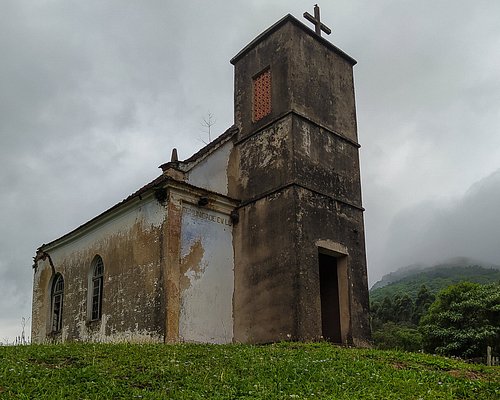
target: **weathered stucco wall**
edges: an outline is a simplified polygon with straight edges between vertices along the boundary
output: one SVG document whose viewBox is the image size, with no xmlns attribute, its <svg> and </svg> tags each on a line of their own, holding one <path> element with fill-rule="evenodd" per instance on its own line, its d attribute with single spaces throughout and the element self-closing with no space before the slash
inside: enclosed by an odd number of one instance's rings
<svg viewBox="0 0 500 400">
<path fill-rule="evenodd" d="M 353 72 L 354 60 L 337 49 L 327 41 L 319 38 L 301 24 L 288 22 L 281 24 L 278 28 L 251 45 L 232 61 L 235 66 L 235 123 L 240 129 L 239 138 L 244 137 L 264 127 L 271 121 L 290 111 L 296 112 L 353 141 L 357 141 L 357 130 Z M 271 91 L 272 105 L 270 114 L 255 123 L 252 118 L 252 78 L 266 68 L 270 69 L 272 86 Z"/>
<path fill-rule="evenodd" d="M 320 339 L 323 332 L 320 285 L 330 280 L 319 277 L 324 266 L 338 269 L 338 279 L 342 342 L 363 345 L 369 339 L 368 308 L 365 250 L 352 67 L 355 61 L 289 15 L 252 43 L 235 58 L 235 135 L 216 150 L 210 146 L 186 161 L 185 169 L 178 169 L 178 162 L 167 163 L 165 173 L 169 181 L 162 186 L 136 197 L 66 237 L 41 248 L 51 255 L 55 269 L 54 274 L 48 260 L 39 261 L 34 278 L 33 317 L 33 340 L 40 343 L 48 339 L 63 340 L 129 341 L 262 342 Z M 96 254 L 105 262 L 102 319 L 90 322 L 87 313 L 89 269 Z M 63 330 L 55 335 L 50 334 L 50 288 L 55 272 L 61 273 L 65 279 Z M 270 113 L 253 122 L 253 78 L 264 70 L 270 71 Z M 318 265 L 326 254 L 323 250 L 340 260 Z"/>
<path fill-rule="evenodd" d="M 142 341 L 162 341 L 164 332 L 164 311 L 162 275 L 160 260 L 162 253 L 160 238 L 166 215 L 164 207 L 151 196 L 147 199 L 139 202 L 132 207 L 110 219 L 81 236 L 55 247 L 45 249 L 52 259 L 56 273 L 61 273 L 64 278 L 63 328 L 59 335 L 52 337 L 50 333 L 50 297 L 52 273 L 48 260 L 39 263 L 34 278 L 32 338 L 36 342 L 42 342 L 48 339 L 65 340 L 113 341 L 122 340 L 137 342 Z M 87 314 L 88 288 L 88 276 L 92 261 L 96 255 L 101 256 L 104 264 L 102 319 L 90 322 Z"/>
<path fill-rule="evenodd" d="M 228 171 L 227 173 L 229 157 L 233 146 L 232 141 L 228 141 L 214 152 L 190 170 L 187 175 L 187 182 L 194 186 L 200 187 L 220 194 L 227 195 L 228 193 Z"/>
<path fill-rule="evenodd" d="M 293 121 L 295 151 L 293 157 L 293 162 L 295 166 L 296 178 L 297 183 L 306 187 L 360 207 L 362 203 L 359 164 L 358 147 L 350 142 L 327 130 L 294 114 Z"/>
<path fill-rule="evenodd" d="M 259 196 L 263 193 L 288 184 L 293 177 L 292 117 L 290 115 L 263 129 L 258 135 L 251 136 L 238 146 L 238 150 L 232 158 L 232 162 L 238 162 L 238 174 L 230 181 L 231 193 L 238 198 L 245 199 L 251 199 Z"/>
<path fill-rule="evenodd" d="M 323 334 L 320 285 L 319 243 L 328 243 L 345 250 L 338 260 L 328 264 L 335 268 L 338 281 L 337 302 L 341 304 L 341 342 L 366 344 L 370 336 L 363 219 L 361 196 L 353 74 L 354 60 L 306 28 L 292 17 L 285 17 L 282 21 L 260 36 L 232 60 L 235 66 L 235 123 L 239 130 L 236 146 L 231 158 L 239 173 L 229 183 L 229 195 L 243 200 L 239 209 L 240 224 L 235 227 L 235 341 L 263 342 L 287 339 L 320 339 Z M 253 81 L 263 70 L 270 71 L 271 112 L 257 121 L 253 121 Z"/>
<path fill-rule="evenodd" d="M 142 342 L 146 341 L 167 342 L 188 341 L 222 343 L 232 342 L 233 337 L 232 303 L 234 283 L 231 212 L 237 203 L 232 200 L 176 181 L 171 181 L 163 188 L 156 188 L 101 216 L 93 222 L 40 249 L 49 254 L 55 268 L 54 274 L 48 259 L 39 261 L 35 270 L 34 287 L 32 336 L 35 343 L 49 340 L 118 341 Z M 102 318 L 90 321 L 89 275 L 95 255 L 101 256 L 104 264 Z M 52 334 L 50 325 L 52 280 L 56 273 L 61 273 L 65 281 L 62 331 Z M 197 205 L 201 198 L 206 201 L 203 206 Z"/>
<path fill-rule="evenodd" d="M 299 294 L 297 290 L 299 278 L 296 257 L 297 250 L 295 237 L 296 225 L 293 189 L 289 188 L 262 199 L 239 209 L 240 221 L 235 227 L 234 237 L 235 255 L 235 294 L 234 298 L 235 342 L 265 343 L 282 340 L 296 340 L 303 339 L 297 330 L 298 324 L 297 303 Z"/>
<path fill-rule="evenodd" d="M 233 338 L 232 300 L 234 284 L 232 236 L 232 224 L 229 216 L 212 210 L 208 210 L 184 203 L 182 210 L 180 281 L 181 298 L 180 303 L 179 338 L 182 341 L 221 343 L 230 343 Z"/>
<path fill-rule="evenodd" d="M 328 46 L 323 43 L 314 35 L 304 35 L 301 28 L 296 25 L 292 25 L 290 35 L 298 39 L 291 41 L 291 54 L 288 81 L 295 84 L 290 85 L 291 95 L 291 107 L 298 113 L 305 116 L 310 120 L 318 122 L 326 128 L 344 136 L 353 141 L 357 141 L 357 130 L 353 70 L 354 61 L 347 56 L 342 56 L 336 51 L 332 51 L 332 46 Z"/>
<path fill-rule="evenodd" d="M 348 289 L 347 293 L 349 304 L 350 323 L 348 335 L 344 339 L 349 343 L 361 346 L 366 346 L 370 338 L 368 293 L 364 235 L 362 210 L 334 200 L 327 196 L 298 187 L 296 191 L 297 195 L 297 216 L 299 222 L 297 232 L 297 243 L 301 251 L 297 253 L 301 279 L 299 283 L 300 298 L 298 302 L 300 309 L 301 331 L 310 331 L 318 339 L 321 335 L 320 281 L 318 265 L 318 254 L 321 248 L 321 243 L 332 243 L 346 250 L 342 252 L 347 254 L 347 279 Z"/>
</svg>

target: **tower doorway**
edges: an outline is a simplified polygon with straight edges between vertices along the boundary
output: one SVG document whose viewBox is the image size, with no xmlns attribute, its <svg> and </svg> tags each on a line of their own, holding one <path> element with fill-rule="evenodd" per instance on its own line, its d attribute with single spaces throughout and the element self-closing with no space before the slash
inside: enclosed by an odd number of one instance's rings
<svg viewBox="0 0 500 400">
<path fill-rule="evenodd" d="M 338 258 L 328 254 L 318 253 L 319 263 L 320 296 L 321 300 L 321 317 L 322 335 L 325 340 L 335 343 L 342 343 L 341 308 L 339 284 L 339 277 Z"/>
</svg>

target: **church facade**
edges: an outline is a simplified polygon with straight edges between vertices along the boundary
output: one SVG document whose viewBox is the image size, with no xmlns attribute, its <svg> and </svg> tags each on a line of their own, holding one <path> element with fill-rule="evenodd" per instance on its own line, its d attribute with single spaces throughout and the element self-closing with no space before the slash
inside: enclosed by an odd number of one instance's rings
<svg viewBox="0 0 500 400">
<path fill-rule="evenodd" d="M 174 152 L 171 161 L 161 166 L 162 174 L 118 204 L 64 236 L 40 247 L 36 253 L 34 265 L 32 335 L 33 342 L 77 340 L 88 341 L 262 343 L 284 340 L 328 340 L 336 343 L 363 346 L 369 343 L 368 292 L 353 75 L 356 61 L 293 17 L 287 15 L 256 38 L 230 61 L 235 67 L 234 125 L 190 158 L 179 162 Z"/>
</svg>

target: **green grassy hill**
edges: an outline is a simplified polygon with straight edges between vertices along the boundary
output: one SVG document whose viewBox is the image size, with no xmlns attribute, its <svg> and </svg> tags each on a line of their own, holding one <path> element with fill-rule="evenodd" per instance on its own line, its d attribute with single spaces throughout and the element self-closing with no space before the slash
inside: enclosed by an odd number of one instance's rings
<svg viewBox="0 0 500 400">
<path fill-rule="evenodd" d="M 324 343 L 301 344 L 284 343 L 264 346 L 234 345 L 196 345 L 188 344 L 174 345 L 84 344 L 43 345 L 0 347 L 0 398 L 5 399 L 135 399 L 356 399 L 500 399 L 500 367 L 471 366 L 458 360 L 422 354 L 341 348 Z"/>
<path fill-rule="evenodd" d="M 483 284 L 487 284 L 500 281 L 500 270 L 492 266 L 485 267 L 480 265 L 463 265 L 456 263 L 449 262 L 431 267 L 424 267 L 420 266 L 403 269 L 387 275 L 380 281 L 376 283 L 370 291 L 370 302 L 377 302 L 382 301 L 387 296 L 392 298 L 397 294 L 408 294 L 414 301 L 421 286 L 425 284 L 431 293 L 435 294 L 442 289 L 451 285 L 464 281 Z"/>
</svg>

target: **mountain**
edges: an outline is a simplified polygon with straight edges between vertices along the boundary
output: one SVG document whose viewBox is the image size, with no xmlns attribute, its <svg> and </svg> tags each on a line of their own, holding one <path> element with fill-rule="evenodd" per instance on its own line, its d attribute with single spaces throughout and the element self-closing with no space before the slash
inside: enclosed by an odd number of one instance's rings
<svg viewBox="0 0 500 400">
<path fill-rule="evenodd" d="M 392 283 L 397 282 L 407 277 L 415 274 L 425 269 L 430 268 L 428 265 L 420 264 L 413 264 L 400 268 L 395 271 L 383 276 L 381 280 L 377 281 L 372 287 L 370 291 L 383 287 Z"/>
<path fill-rule="evenodd" d="M 371 288 L 370 293 L 370 302 L 377 302 L 382 301 L 385 296 L 393 297 L 397 294 L 408 294 L 414 301 L 421 286 L 425 284 L 430 291 L 435 294 L 447 286 L 463 281 L 485 284 L 500 281 L 500 266 L 483 263 L 479 261 L 465 258 L 455 258 L 438 264 L 433 266 L 427 266 L 419 264 L 405 267 L 386 275 Z"/>
</svg>

